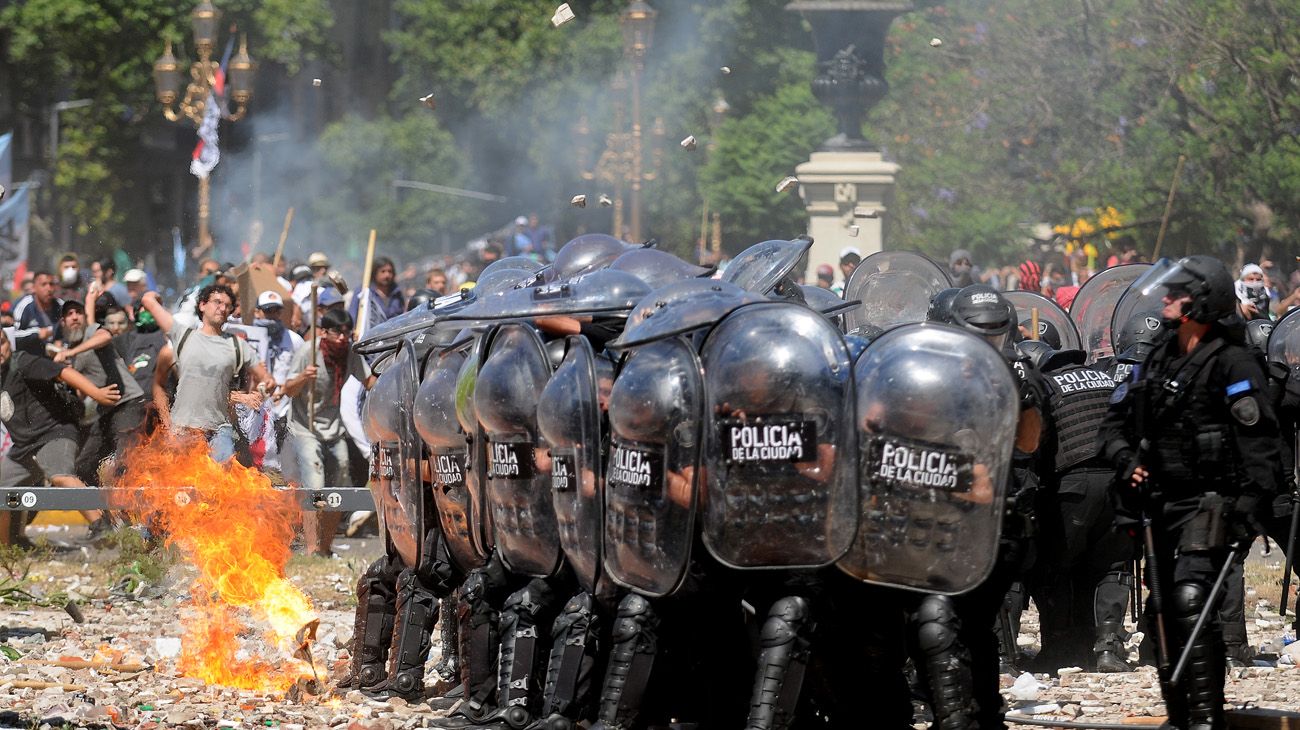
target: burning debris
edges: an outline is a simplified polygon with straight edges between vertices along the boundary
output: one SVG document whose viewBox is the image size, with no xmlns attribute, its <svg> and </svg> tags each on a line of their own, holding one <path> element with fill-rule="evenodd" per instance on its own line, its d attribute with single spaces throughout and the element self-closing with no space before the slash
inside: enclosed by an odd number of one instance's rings
<svg viewBox="0 0 1300 730">
<path fill-rule="evenodd" d="M 784 193 L 798 186 L 798 179 L 793 176 L 787 176 L 780 181 L 776 186 L 776 192 L 780 193 Z"/>
<path fill-rule="evenodd" d="M 680 146 L 687 151 L 695 151 L 697 148 L 697 140 L 693 135 L 689 135 L 680 142 Z"/>
<path fill-rule="evenodd" d="M 434 94 L 431 93 L 420 98 L 419 101 L 425 106 L 431 110 L 436 110 L 436 102 L 434 98 Z"/>
<path fill-rule="evenodd" d="M 929 41 L 929 45 L 936 48 L 942 46 L 943 41 L 939 37 L 934 37 Z"/>
<path fill-rule="evenodd" d="M 572 206 L 578 208 L 586 208 L 587 196 L 584 194 L 573 195 L 570 201 Z"/>
<path fill-rule="evenodd" d="M 567 3 L 564 3 L 558 6 L 551 19 L 552 25 L 557 28 L 575 19 L 576 16 Z"/>
<path fill-rule="evenodd" d="M 285 577 L 284 570 L 301 513 L 291 493 L 275 489 L 264 474 L 231 461 L 221 465 L 210 459 L 206 442 L 200 438 L 176 438 L 162 435 L 127 453 L 125 471 L 108 499 L 129 513 L 134 523 L 148 526 L 197 570 L 189 601 L 197 616 L 184 622 L 176 668 L 181 674 L 213 684 L 252 690 L 286 690 L 301 678 L 316 679 L 317 672 L 304 645 L 314 640 L 317 615 L 309 599 Z M 176 500 L 176 488 L 197 487 L 190 499 Z"/>
<path fill-rule="evenodd" d="M 609 207 L 613 205 L 612 199 L 606 194 L 601 194 L 599 197 L 599 202 L 602 207 Z"/>
</svg>

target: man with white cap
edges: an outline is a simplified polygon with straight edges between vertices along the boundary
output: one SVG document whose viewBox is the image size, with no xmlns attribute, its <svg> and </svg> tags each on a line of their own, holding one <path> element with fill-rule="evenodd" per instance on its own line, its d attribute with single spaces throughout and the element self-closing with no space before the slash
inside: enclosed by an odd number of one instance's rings
<svg viewBox="0 0 1300 730">
<path fill-rule="evenodd" d="M 129 300 L 129 304 L 123 308 L 127 310 L 129 317 L 133 317 L 135 312 L 140 309 L 140 302 L 148 288 L 147 274 L 142 270 L 137 268 L 128 269 L 123 275 L 122 282 L 125 286 Z"/>
<path fill-rule="evenodd" d="M 1235 283 L 1236 294 L 1239 301 L 1238 309 L 1246 320 L 1262 319 L 1270 319 L 1271 311 L 1270 304 L 1275 298 L 1275 292 L 1270 292 L 1266 285 L 1263 269 L 1257 264 L 1251 263 L 1245 265 L 1241 271 L 1240 277 Z"/>
<path fill-rule="evenodd" d="M 512 238 L 512 249 L 511 253 L 514 255 L 527 255 L 533 252 L 533 246 L 532 239 L 527 232 L 528 222 L 527 217 L 521 215 L 514 220 L 515 228 Z"/>
</svg>

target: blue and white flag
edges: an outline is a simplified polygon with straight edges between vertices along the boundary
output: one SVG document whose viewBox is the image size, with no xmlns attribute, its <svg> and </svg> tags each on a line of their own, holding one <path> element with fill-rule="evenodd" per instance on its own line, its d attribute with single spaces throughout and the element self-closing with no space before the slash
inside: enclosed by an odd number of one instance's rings
<svg viewBox="0 0 1300 730">
<path fill-rule="evenodd" d="M 7 283 L 13 282 L 18 268 L 24 266 L 28 257 L 29 235 L 29 187 L 24 185 L 15 190 L 7 188 L 6 198 L 0 203 L 0 280 Z"/>
</svg>

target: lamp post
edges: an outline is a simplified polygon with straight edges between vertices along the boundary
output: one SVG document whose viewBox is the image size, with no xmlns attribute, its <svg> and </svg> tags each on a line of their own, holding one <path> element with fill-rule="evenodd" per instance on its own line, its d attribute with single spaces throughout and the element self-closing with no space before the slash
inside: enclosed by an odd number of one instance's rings
<svg viewBox="0 0 1300 730">
<path fill-rule="evenodd" d="M 209 101 L 213 96 L 219 63 L 211 58 L 216 44 L 220 12 L 209 0 L 202 0 L 191 13 L 191 28 L 199 60 L 190 64 L 190 80 L 181 99 L 182 72 L 180 64 L 173 53 L 171 40 L 167 41 L 164 53 L 154 64 L 153 71 L 157 99 L 163 106 L 164 117 L 173 122 L 187 119 L 199 128 L 203 124 Z M 252 83 L 255 66 L 247 51 L 246 37 L 241 37 L 239 50 L 227 65 L 227 82 L 230 100 L 235 103 L 235 112 L 222 109 L 222 117 L 233 122 L 244 118 L 252 92 Z M 199 248 L 207 248 L 210 243 L 209 224 L 210 179 L 205 175 L 199 179 Z"/>
<path fill-rule="evenodd" d="M 619 21 L 624 43 L 624 57 L 630 66 L 630 74 L 619 71 L 611 82 L 614 110 L 613 131 L 607 134 L 604 148 L 594 166 L 589 169 L 586 163 L 590 157 L 586 143 L 591 133 L 586 116 L 582 117 L 574 131 L 585 142 L 579 152 L 583 178 L 589 180 L 598 178 L 614 186 L 614 236 L 623 237 L 624 217 L 623 191 L 625 186 L 630 190 L 628 198 L 628 239 L 641 241 L 641 191 L 643 183 L 655 180 L 662 165 L 662 143 L 667 131 L 661 118 L 656 118 L 651 129 L 651 162 L 647 169 L 642 124 L 641 87 L 646 55 L 652 46 L 657 12 L 642 0 L 634 0 L 621 12 Z M 626 115 L 630 105 L 630 120 Z"/>
</svg>

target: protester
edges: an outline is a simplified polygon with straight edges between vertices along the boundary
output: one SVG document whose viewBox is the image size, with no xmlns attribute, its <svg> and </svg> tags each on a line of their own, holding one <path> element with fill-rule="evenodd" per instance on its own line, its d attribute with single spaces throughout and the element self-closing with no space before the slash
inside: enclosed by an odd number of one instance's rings
<svg viewBox="0 0 1300 730">
<path fill-rule="evenodd" d="M 108 293 L 113 298 L 117 305 L 125 309 L 134 303 L 125 283 L 125 276 L 123 282 L 116 281 L 116 264 L 112 257 L 106 257 L 92 264 L 92 280 L 98 282 L 100 291 Z M 127 272 L 136 271 L 132 269 Z"/>
<path fill-rule="evenodd" d="M 133 445 L 141 435 L 141 425 L 144 421 L 144 390 L 133 377 L 115 348 L 111 346 L 112 334 L 89 319 L 82 303 L 70 299 L 63 303 L 61 325 L 65 349 L 55 355 L 54 360 L 61 363 L 69 362 L 93 384 L 101 389 L 110 385 L 120 392 L 120 399 L 112 405 L 99 405 L 91 418 L 83 422 L 80 452 L 76 461 L 77 476 L 87 483 L 98 484 L 97 469 L 102 460 Z M 97 295 L 97 284 L 92 284 L 87 296 Z"/>
<path fill-rule="evenodd" d="M 234 306 L 235 296 L 230 287 L 212 283 L 198 292 L 196 309 L 201 319 L 198 327 L 177 326 L 172 314 L 158 300 L 156 292 L 146 292 L 141 304 L 169 337 L 169 343 L 160 352 L 153 385 L 153 398 L 163 425 L 172 430 L 190 429 L 202 433 L 208 442 L 213 460 L 224 462 L 236 454 L 236 433 L 230 417 L 230 404 L 241 404 L 253 408 L 259 408 L 266 394 L 275 385 L 273 380 L 248 343 L 224 332 L 223 327 Z M 173 366 L 179 372 L 174 403 L 168 403 L 163 386 Z M 238 379 L 246 371 L 250 377 L 249 392 L 240 389 Z"/>
<path fill-rule="evenodd" d="M 1235 290 L 1238 300 L 1238 310 L 1246 320 L 1263 319 L 1271 319 L 1271 309 L 1270 302 L 1275 301 L 1275 297 L 1271 296 L 1265 284 L 1263 269 L 1257 264 L 1249 263 L 1242 268 L 1239 279 L 1235 282 Z"/>
<path fill-rule="evenodd" d="M 77 256 L 73 254 L 66 254 L 60 258 L 58 269 L 58 290 L 57 297 L 61 300 L 74 299 L 78 301 L 84 301 L 86 283 L 83 279 Z"/>
<path fill-rule="evenodd" d="M 366 292 L 357 292 L 348 307 L 348 312 L 354 322 L 360 322 L 358 313 L 362 300 L 368 298 L 367 314 L 365 324 L 366 330 L 406 311 L 405 297 L 396 285 L 396 267 L 392 260 L 386 257 L 381 256 L 374 259 L 370 287 Z"/>
<path fill-rule="evenodd" d="M 284 460 L 285 475 L 289 480 L 309 489 L 318 490 L 328 486 L 343 486 L 349 479 L 349 460 L 347 439 L 340 408 L 342 388 L 351 376 L 364 383 L 370 379 L 361 356 L 351 350 L 352 320 L 346 312 L 334 310 L 322 314 L 316 353 L 309 347 L 300 348 L 293 357 L 289 377 L 284 383 L 283 393 L 293 399 Z M 333 537 L 341 518 L 341 512 L 304 512 L 304 533 L 307 554 L 329 556 Z"/>
<path fill-rule="evenodd" d="M 426 274 L 425 288 L 437 296 L 444 296 L 447 292 L 447 288 L 448 280 L 446 272 L 441 268 L 433 268 Z"/>
<path fill-rule="evenodd" d="M 960 288 L 976 283 L 977 276 L 970 251 L 963 249 L 956 249 L 950 254 L 948 265 L 949 273 L 953 286 Z"/>
<path fill-rule="evenodd" d="M 44 354 L 44 343 L 32 337 L 22 339 L 16 352 L 6 337 L 0 336 L 0 418 L 14 442 L 0 462 L 0 487 L 49 484 L 56 487 L 78 487 L 86 485 L 76 475 L 78 422 L 84 410 L 81 399 L 68 388 L 75 388 L 105 406 L 114 405 L 121 395 L 116 385 L 100 388 L 71 366 L 56 362 Z M 21 512 L 0 511 L 0 543 L 31 547 L 24 534 L 28 516 Z M 100 524 L 101 513 L 97 510 L 84 510 L 80 512 L 91 524 Z"/>
<path fill-rule="evenodd" d="M 61 303 L 54 295 L 56 285 L 54 275 L 47 271 L 37 271 L 33 276 L 33 285 L 32 292 L 20 298 L 14 307 L 15 331 L 15 339 L 33 337 L 44 343 L 53 343 L 58 337 L 58 325 Z"/>
<path fill-rule="evenodd" d="M 527 220 L 527 226 L 524 232 L 528 239 L 531 251 L 542 256 L 544 261 L 549 262 L 554 259 L 556 251 L 553 234 L 549 226 L 541 226 L 537 213 L 531 213 Z"/>
</svg>

